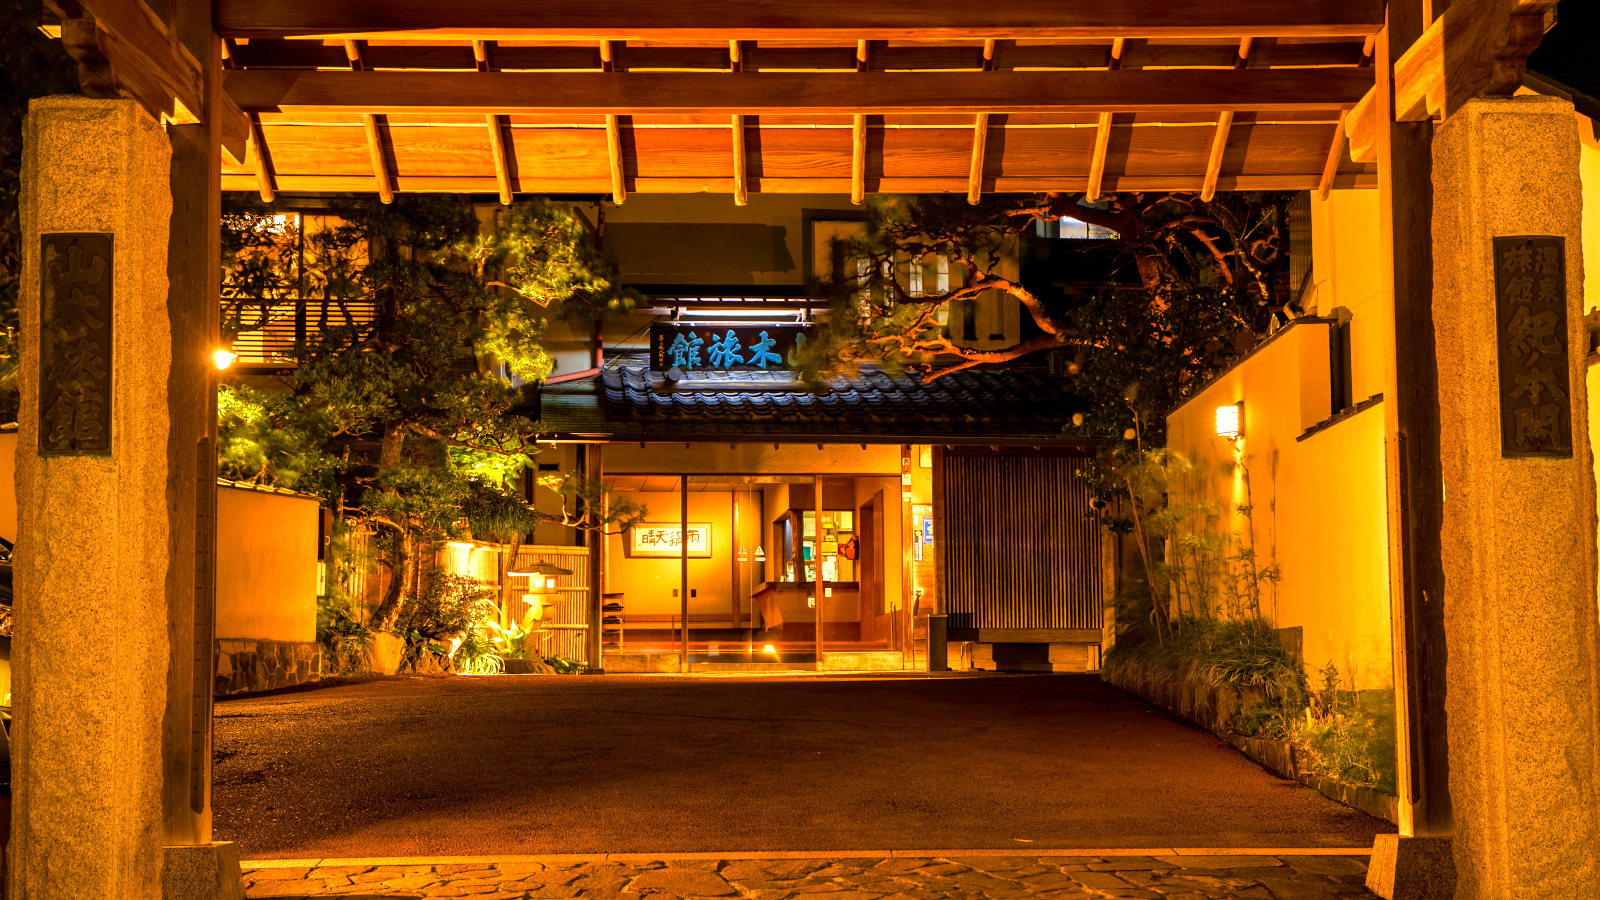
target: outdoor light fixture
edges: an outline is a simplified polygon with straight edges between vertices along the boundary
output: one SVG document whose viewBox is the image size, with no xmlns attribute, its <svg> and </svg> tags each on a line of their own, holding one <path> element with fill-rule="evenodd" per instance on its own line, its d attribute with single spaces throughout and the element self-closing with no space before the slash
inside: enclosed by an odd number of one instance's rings
<svg viewBox="0 0 1600 900">
<path fill-rule="evenodd" d="M 531 579 L 528 593 L 521 595 L 521 600 L 533 608 L 532 617 L 537 620 L 543 620 L 546 608 L 554 603 L 554 595 L 558 593 L 556 576 L 572 574 L 571 570 L 564 569 L 548 563 L 539 562 L 523 570 L 506 572 L 507 577 L 527 577 Z"/>
<path fill-rule="evenodd" d="M 1230 439 L 1236 439 L 1242 436 L 1243 402 L 1241 401 L 1235 404 L 1217 407 L 1215 411 L 1215 429 L 1218 436 Z"/>
<path fill-rule="evenodd" d="M 219 370 L 226 370 L 237 360 L 238 355 L 227 349 L 223 348 L 217 348 L 213 354 L 213 360 L 215 367 Z"/>
</svg>

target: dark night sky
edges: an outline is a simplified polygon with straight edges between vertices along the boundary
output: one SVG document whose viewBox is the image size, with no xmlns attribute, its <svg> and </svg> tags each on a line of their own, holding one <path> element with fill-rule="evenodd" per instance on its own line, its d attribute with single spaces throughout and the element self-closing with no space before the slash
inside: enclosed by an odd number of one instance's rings
<svg viewBox="0 0 1600 900">
<path fill-rule="evenodd" d="M 1528 59 L 1528 68 L 1570 88 L 1600 99 L 1600 15 L 1593 8 L 1593 0 L 1569 0 L 1559 5 L 1557 25 L 1544 36 L 1540 46 Z"/>
</svg>

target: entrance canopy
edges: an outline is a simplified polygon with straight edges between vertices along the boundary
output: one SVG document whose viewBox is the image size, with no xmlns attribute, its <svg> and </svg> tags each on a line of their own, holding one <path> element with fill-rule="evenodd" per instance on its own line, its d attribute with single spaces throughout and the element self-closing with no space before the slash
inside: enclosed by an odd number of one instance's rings
<svg viewBox="0 0 1600 900">
<path fill-rule="evenodd" d="M 1385 22 L 1381 0 L 1243 0 L 1220 4 L 1176 4 L 1167 0 L 1043 3 L 1032 0 L 847 0 L 688 0 L 676 3 L 389 0 L 217 0 L 213 24 L 224 39 L 225 91 L 251 117 L 249 157 L 223 169 L 224 190 L 500 192 L 570 193 L 727 192 L 739 202 L 753 192 L 919 192 L 981 192 L 1302 189 L 1375 185 L 1375 165 L 1352 162 L 1338 136 L 1340 122 L 1373 87 L 1373 38 Z"/>
</svg>

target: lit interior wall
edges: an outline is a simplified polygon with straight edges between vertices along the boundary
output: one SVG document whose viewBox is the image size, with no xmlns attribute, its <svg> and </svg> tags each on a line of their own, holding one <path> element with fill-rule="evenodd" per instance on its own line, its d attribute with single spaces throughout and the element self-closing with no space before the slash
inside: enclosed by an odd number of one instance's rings
<svg viewBox="0 0 1600 900">
<path fill-rule="evenodd" d="M 689 599 L 690 617 L 710 615 L 724 618 L 723 627 L 731 627 L 732 598 L 730 579 L 732 568 L 732 508 L 729 493 L 720 491 L 690 492 L 689 497 L 689 521 L 711 523 L 711 557 L 689 559 L 689 587 L 694 593 Z M 639 616 L 675 616 L 681 613 L 681 598 L 675 595 L 681 584 L 681 559 L 629 557 L 624 551 L 624 535 L 610 535 L 607 539 L 607 591 L 624 593 L 625 614 L 630 623 L 640 622 Z M 680 495 L 676 492 L 615 493 L 611 496 L 648 506 L 650 523 L 677 524 L 680 516 Z M 714 624 L 691 617 L 691 625 Z M 647 627 L 669 627 L 652 623 Z"/>
<path fill-rule="evenodd" d="M 1263 612 L 1278 628 L 1302 627 L 1304 660 L 1313 674 L 1331 661 L 1359 690 L 1392 687 L 1392 669 L 1382 405 L 1375 405 L 1297 441 L 1307 428 L 1328 417 L 1328 327 L 1323 323 L 1303 322 L 1286 328 L 1168 417 L 1168 445 L 1191 461 L 1195 469 L 1175 491 L 1175 502 L 1215 501 L 1224 513 L 1222 529 L 1246 535 L 1253 525 L 1237 512 L 1239 504 L 1252 503 L 1254 546 L 1262 565 L 1277 563 L 1282 580 L 1263 589 Z M 1243 437 L 1239 446 L 1215 434 L 1215 408 L 1244 401 Z"/>
<path fill-rule="evenodd" d="M 18 438 L 16 431 L 0 433 L 0 536 L 15 543 L 17 531 L 17 514 L 15 488 L 15 455 Z"/>
<path fill-rule="evenodd" d="M 899 470 L 899 446 L 886 444 L 855 444 L 753 443 L 647 443 L 642 447 L 637 443 L 618 442 L 606 445 L 604 452 L 604 471 L 608 474 L 688 473 L 693 474 L 897 474 Z"/>
<path fill-rule="evenodd" d="M 1383 297 L 1378 192 L 1373 190 L 1340 190 L 1331 192 L 1326 202 L 1311 194 L 1311 215 L 1313 238 L 1313 289 L 1306 303 L 1308 313 L 1330 317 L 1338 307 L 1349 311 L 1353 399 L 1359 402 L 1384 391 L 1385 373 L 1392 365 L 1392 315 Z"/>
<path fill-rule="evenodd" d="M 316 624 L 318 508 L 316 500 L 220 486 L 218 492 L 216 565 L 217 569 L 216 635 L 219 639 L 240 638 L 306 642 L 314 641 Z"/>
</svg>

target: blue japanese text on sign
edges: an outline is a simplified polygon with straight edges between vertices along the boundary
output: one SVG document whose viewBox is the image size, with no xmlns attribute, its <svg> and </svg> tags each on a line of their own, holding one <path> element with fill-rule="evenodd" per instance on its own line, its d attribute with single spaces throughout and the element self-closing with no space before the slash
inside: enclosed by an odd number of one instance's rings
<svg viewBox="0 0 1600 900">
<path fill-rule="evenodd" d="M 651 368 L 660 371 L 676 368 L 685 372 L 746 371 L 785 371 L 795 366 L 794 351 L 804 344 L 804 326 L 785 325 L 735 326 L 711 324 L 702 325 L 658 324 L 651 329 Z"/>
</svg>

